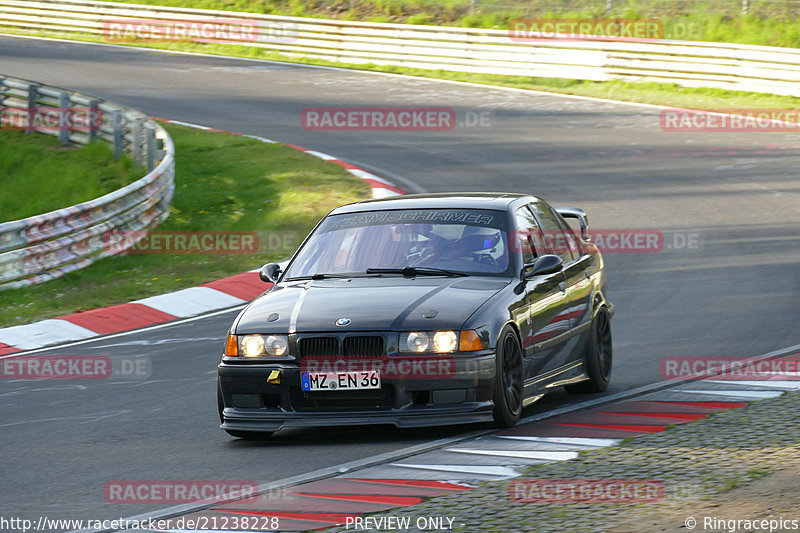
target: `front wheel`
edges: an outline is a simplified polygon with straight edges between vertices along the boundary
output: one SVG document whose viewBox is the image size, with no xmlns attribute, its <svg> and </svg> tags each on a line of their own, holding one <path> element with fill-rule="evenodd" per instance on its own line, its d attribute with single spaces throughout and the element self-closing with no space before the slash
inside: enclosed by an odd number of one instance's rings
<svg viewBox="0 0 800 533">
<path fill-rule="evenodd" d="M 503 330 L 498 341 L 496 357 L 496 371 L 493 396 L 494 409 L 493 416 L 496 423 L 501 427 L 512 427 L 519 421 L 521 415 L 523 402 L 523 386 L 522 351 L 518 337 L 512 328 L 507 326 Z"/>
<path fill-rule="evenodd" d="M 602 392 L 606 390 L 610 382 L 613 355 L 610 319 L 607 308 L 602 307 L 592 322 L 591 337 L 584 354 L 584 363 L 589 379 L 583 382 L 565 387 L 569 393 L 593 393 Z"/>
</svg>

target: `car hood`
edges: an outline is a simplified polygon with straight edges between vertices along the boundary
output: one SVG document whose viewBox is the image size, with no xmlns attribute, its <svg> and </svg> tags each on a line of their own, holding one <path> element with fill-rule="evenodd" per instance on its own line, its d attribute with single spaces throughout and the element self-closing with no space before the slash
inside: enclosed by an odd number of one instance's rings
<svg viewBox="0 0 800 533">
<path fill-rule="evenodd" d="M 509 283 L 509 279 L 490 277 L 449 278 L 435 277 L 404 278 L 392 276 L 295 282 L 279 284 L 257 299 L 241 313 L 235 327 L 236 334 L 261 333 L 341 331 L 374 331 L 379 330 L 398 331 L 444 329 L 460 329 L 467 318 L 480 306 Z M 335 325 L 338 319 L 350 319 L 344 327 Z"/>
</svg>

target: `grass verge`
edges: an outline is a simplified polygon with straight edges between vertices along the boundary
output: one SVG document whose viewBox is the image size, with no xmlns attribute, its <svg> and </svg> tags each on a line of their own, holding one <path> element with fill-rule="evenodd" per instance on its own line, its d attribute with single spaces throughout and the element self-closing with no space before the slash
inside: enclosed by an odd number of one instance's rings
<svg viewBox="0 0 800 533">
<path fill-rule="evenodd" d="M 508 29 L 511 21 L 518 18 L 605 20 L 617 18 L 658 20 L 663 26 L 657 38 L 723 42 L 790 47 L 800 47 L 800 24 L 797 7 L 788 2 L 784 4 L 751 2 L 748 15 L 741 14 L 741 3 L 720 4 L 718 0 L 691 0 L 679 3 L 667 3 L 657 0 L 617 0 L 613 2 L 611 11 L 607 11 L 608 2 L 575 0 L 559 6 L 548 0 L 271 0 L 132 0 L 138 4 L 235 11 L 253 13 L 319 18 L 480 28 Z M 130 2 L 131 0 L 111 0 L 118 2 Z"/>
<path fill-rule="evenodd" d="M 13 131 L 0 131 L 0 222 L 16 220 L 66 207 L 96 198 L 120 188 L 144 176 L 145 168 L 134 165 L 128 156 L 114 162 L 112 148 L 104 143 L 98 142 L 83 146 L 63 146 L 55 136 L 39 134 L 31 135 Z"/>
<path fill-rule="evenodd" d="M 263 143 L 253 139 L 171 125 L 165 125 L 176 145 L 176 188 L 169 218 L 158 227 L 159 231 L 258 231 L 262 247 L 254 254 L 128 254 L 100 260 L 92 266 L 38 286 L 3 291 L 0 300 L 0 326 L 9 326 L 120 303 L 196 285 L 255 268 L 269 261 L 285 258 L 321 217 L 336 206 L 365 198 L 370 191 L 366 183 L 337 166 L 283 145 Z M 280 245 L 271 244 L 269 236 L 281 236 Z"/>
</svg>

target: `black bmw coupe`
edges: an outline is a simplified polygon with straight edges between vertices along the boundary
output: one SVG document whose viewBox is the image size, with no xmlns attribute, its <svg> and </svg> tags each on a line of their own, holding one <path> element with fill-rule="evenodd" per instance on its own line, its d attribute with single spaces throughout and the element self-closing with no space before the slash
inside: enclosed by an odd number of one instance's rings
<svg viewBox="0 0 800 533">
<path fill-rule="evenodd" d="M 284 427 L 390 424 L 406 427 L 492 421 L 504 427 L 516 424 L 524 407 L 561 385 L 571 392 L 601 392 L 608 387 L 612 367 L 611 304 L 607 299 L 602 256 L 589 239 L 587 216 L 578 208 L 554 208 L 535 196 L 499 193 L 450 193 L 419 195 L 365 201 L 339 207 L 326 216 L 308 236 L 283 270 L 275 263 L 264 265 L 259 276 L 273 286 L 241 311 L 231 327 L 218 370 L 218 402 L 221 427 L 232 436 L 261 439 Z M 574 219 L 574 230 L 565 219 Z"/>
</svg>

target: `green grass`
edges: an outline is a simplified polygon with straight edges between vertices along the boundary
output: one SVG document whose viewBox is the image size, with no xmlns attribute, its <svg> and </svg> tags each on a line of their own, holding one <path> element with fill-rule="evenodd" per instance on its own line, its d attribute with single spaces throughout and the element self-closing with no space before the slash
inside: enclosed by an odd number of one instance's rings
<svg viewBox="0 0 800 533">
<path fill-rule="evenodd" d="M 471 8 L 471 0 L 136 0 L 132 3 L 236 11 L 277 15 L 433 25 L 507 29 L 510 21 L 516 18 L 594 18 L 658 19 L 663 22 L 666 38 L 792 47 L 800 47 L 800 6 L 761 3 L 752 0 L 750 14 L 745 16 L 740 13 L 741 2 L 731 2 L 722 6 L 719 1 L 697 0 L 675 3 L 652 0 L 615 0 L 613 10 L 607 14 L 604 1 L 564 1 L 561 6 L 555 5 L 553 0 L 477 0 L 475 9 Z"/>
<path fill-rule="evenodd" d="M 144 168 L 133 165 L 131 159 L 126 157 L 115 163 L 110 145 L 100 142 L 78 147 L 62 145 L 55 136 L 39 134 L 27 135 L 21 132 L 9 131 L 0 131 L 0 218 L 0 222 L 15 220 L 63 208 L 96 198 L 129 184 L 145 174 Z"/>
<path fill-rule="evenodd" d="M 207 282 L 258 267 L 267 262 L 285 258 L 321 217 L 338 205 L 368 197 L 368 186 L 339 167 L 282 145 L 262 143 L 253 139 L 166 125 L 176 145 L 176 188 L 169 218 L 159 226 L 159 230 L 257 231 L 263 242 L 270 235 L 289 236 L 288 246 L 260 250 L 258 254 L 132 254 L 101 259 L 92 266 L 38 286 L 4 291 L 0 294 L 0 326 L 9 326 L 133 300 Z"/>
</svg>

